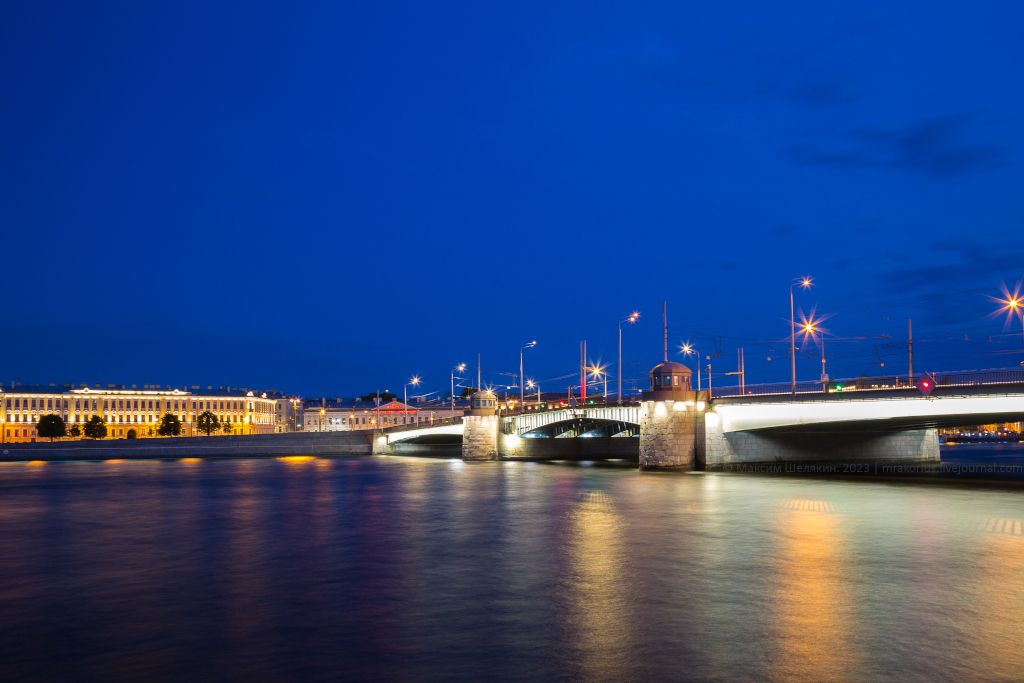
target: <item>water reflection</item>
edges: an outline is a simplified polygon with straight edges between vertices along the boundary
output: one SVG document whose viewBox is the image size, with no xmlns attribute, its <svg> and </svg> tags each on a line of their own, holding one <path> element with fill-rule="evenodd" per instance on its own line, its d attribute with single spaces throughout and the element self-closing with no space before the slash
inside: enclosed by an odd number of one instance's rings
<svg viewBox="0 0 1024 683">
<path fill-rule="evenodd" d="M 773 533 L 772 569 L 775 579 L 767 596 L 774 640 L 769 669 L 775 679 L 789 681 L 848 681 L 860 662 L 856 619 L 850 604 L 854 581 L 847 569 L 848 561 L 844 551 L 848 543 L 843 516 L 834 502 L 798 499 L 783 501 L 776 512 Z"/>
<path fill-rule="evenodd" d="M 629 617 L 632 610 L 625 591 L 628 581 L 623 543 L 624 524 L 610 495 L 601 490 L 589 490 L 578 493 L 569 513 L 566 552 L 569 570 L 563 582 L 566 610 L 563 617 L 568 646 L 580 680 L 597 681 L 621 681 L 631 678 L 633 625 Z"/>
<path fill-rule="evenodd" d="M 4 680 L 203 681 L 237 680 L 544 681 L 778 680 L 783 681 L 1019 680 L 1024 663 L 1024 518 L 1019 491 L 719 475 L 642 475 L 626 470 L 512 463 L 508 465 L 390 457 L 366 459 L 142 461 L 2 465 L 0 471 L 0 648 Z"/>
<path fill-rule="evenodd" d="M 974 558 L 977 581 L 971 583 L 967 590 L 966 603 L 970 612 L 964 620 L 965 625 L 984 623 L 984 629 L 971 629 L 965 634 L 970 646 L 970 670 L 985 673 L 989 680 L 1020 680 L 1024 674 L 1024 520 L 1007 517 L 984 519 L 977 540 Z"/>
</svg>

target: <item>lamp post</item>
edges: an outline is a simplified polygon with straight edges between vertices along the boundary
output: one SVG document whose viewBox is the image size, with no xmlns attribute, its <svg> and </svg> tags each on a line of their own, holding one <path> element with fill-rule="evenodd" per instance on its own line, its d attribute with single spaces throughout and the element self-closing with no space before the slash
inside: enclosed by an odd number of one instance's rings
<svg viewBox="0 0 1024 683">
<path fill-rule="evenodd" d="M 1024 298 L 1021 297 L 1020 292 L 1021 283 L 1019 281 L 1012 295 L 1003 285 L 1003 293 L 1006 299 L 1000 299 L 988 297 L 1004 305 L 992 315 L 996 315 L 1005 311 L 1008 315 L 1006 325 L 1009 325 L 1009 320 L 1016 315 L 1020 317 L 1022 322 L 1022 333 L 1024 333 Z"/>
<path fill-rule="evenodd" d="M 455 412 L 454 387 L 454 380 L 457 373 L 461 374 L 465 369 L 466 366 L 463 362 L 455 367 L 453 372 L 451 376 L 451 418 L 454 418 Z"/>
<path fill-rule="evenodd" d="M 627 321 L 633 324 L 640 316 L 639 311 L 634 311 L 632 314 L 620 320 L 618 326 L 618 343 L 619 341 L 618 352 L 618 404 L 622 404 L 622 323 Z"/>
<path fill-rule="evenodd" d="M 524 383 L 525 385 L 523 370 L 523 351 L 527 348 L 532 348 L 536 345 L 536 341 L 531 341 L 521 347 L 520 354 L 520 371 L 519 375 L 520 395 L 520 414 L 525 410 L 525 393 Z"/>
<path fill-rule="evenodd" d="M 537 408 L 539 411 L 541 404 L 541 390 L 539 384 L 537 384 L 531 380 L 526 383 L 527 387 L 532 389 L 536 387 L 537 393 Z"/>
<path fill-rule="evenodd" d="M 604 381 L 604 393 L 607 394 L 607 374 L 602 366 L 596 365 L 586 369 L 597 382 Z"/>
<path fill-rule="evenodd" d="M 404 411 L 407 417 L 408 410 L 407 397 L 407 388 L 409 385 L 418 386 L 421 381 L 420 377 L 414 375 L 403 387 L 403 399 Z"/>
<path fill-rule="evenodd" d="M 817 333 L 822 333 L 821 342 L 822 366 L 821 381 L 823 389 L 823 393 L 827 393 L 827 383 L 825 375 L 825 368 L 824 333 L 820 328 L 815 327 L 814 321 L 811 321 L 803 324 L 802 331 L 806 337 L 808 335 L 813 339 Z"/>
<path fill-rule="evenodd" d="M 699 366 L 700 360 L 700 353 L 691 345 L 688 342 L 682 346 L 680 350 L 684 355 L 684 357 L 692 354 L 697 356 L 696 363 L 696 367 L 698 384 L 697 391 L 701 391 L 701 370 Z"/>
<path fill-rule="evenodd" d="M 796 393 L 795 362 L 795 330 L 794 307 L 793 287 L 798 284 L 805 289 L 809 288 L 812 284 L 813 280 L 810 276 L 805 276 L 801 278 L 793 278 L 789 289 L 790 299 L 791 344 L 790 352 L 791 360 L 791 392 L 794 397 Z M 710 390 L 710 375 L 709 377 L 709 392 Z"/>
</svg>

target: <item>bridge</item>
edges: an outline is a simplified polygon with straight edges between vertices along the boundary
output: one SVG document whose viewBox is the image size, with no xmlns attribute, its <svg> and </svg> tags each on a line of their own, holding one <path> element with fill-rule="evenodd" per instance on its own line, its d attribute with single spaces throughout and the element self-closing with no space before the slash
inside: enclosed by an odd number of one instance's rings
<svg viewBox="0 0 1024 683">
<path fill-rule="evenodd" d="M 935 374 L 936 390 L 926 397 L 907 378 L 883 377 L 798 385 L 795 397 L 791 385 L 761 385 L 713 390 L 712 394 L 690 391 L 646 392 L 641 403 L 541 410 L 443 420 L 433 424 L 391 427 L 380 434 L 374 452 L 418 452 L 446 447 L 449 455 L 460 451 L 465 459 L 631 459 L 651 469 L 713 469 L 742 464 L 806 461 L 896 460 L 920 462 L 939 461 L 937 428 L 1024 421 L 1024 370 Z"/>
</svg>

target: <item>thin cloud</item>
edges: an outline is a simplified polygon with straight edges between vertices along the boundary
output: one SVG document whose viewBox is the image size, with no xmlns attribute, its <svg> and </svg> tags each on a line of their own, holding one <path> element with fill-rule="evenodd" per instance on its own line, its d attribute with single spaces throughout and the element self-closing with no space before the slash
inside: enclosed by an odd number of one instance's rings
<svg viewBox="0 0 1024 683">
<path fill-rule="evenodd" d="M 806 164 L 816 166 L 832 166 L 842 168 L 877 168 L 893 170 L 905 170 L 939 179 L 996 168 L 1006 164 L 1009 148 L 1004 146 L 967 143 L 964 139 L 968 134 L 969 117 L 965 115 L 928 119 L 903 128 L 887 130 L 875 127 L 863 127 L 851 130 L 833 140 L 795 145 L 790 148 L 790 156 Z"/>
</svg>

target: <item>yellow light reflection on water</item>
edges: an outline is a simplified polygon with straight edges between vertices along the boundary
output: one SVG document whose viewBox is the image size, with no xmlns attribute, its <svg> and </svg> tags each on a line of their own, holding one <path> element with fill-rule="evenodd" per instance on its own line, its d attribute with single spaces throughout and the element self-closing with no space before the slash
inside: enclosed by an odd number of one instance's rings
<svg viewBox="0 0 1024 683">
<path fill-rule="evenodd" d="M 572 633 L 571 647 L 575 650 L 581 680 L 626 680 L 630 678 L 635 652 L 631 635 L 637 630 L 628 617 L 634 612 L 624 588 L 629 582 L 623 545 L 624 524 L 609 495 L 600 491 L 590 491 L 579 495 L 570 515 L 568 534 L 568 553 L 571 570 L 565 578 L 564 585 L 569 622 L 565 626 L 567 633 Z"/>
<path fill-rule="evenodd" d="M 848 561 L 843 550 L 848 542 L 844 515 L 838 513 L 839 506 L 826 501 L 791 500 L 781 503 L 775 522 L 772 562 L 776 585 L 768 594 L 770 621 L 777 645 L 770 662 L 772 679 L 795 681 L 849 680 L 859 669 L 861 656 L 855 644 L 857 625 L 853 610 L 852 579 L 847 572 Z"/>
<path fill-rule="evenodd" d="M 47 461 L 37 460 L 34 460 L 27 463 L 30 466 L 37 466 L 44 465 L 48 464 Z"/>
<path fill-rule="evenodd" d="M 965 597 L 972 613 L 978 617 L 970 623 L 984 622 L 984 631 L 965 634 L 969 640 L 970 670 L 984 673 L 987 680 L 1020 680 L 1024 671 L 1024 519 L 1003 517 L 986 519 L 979 526 L 979 538 L 974 550 L 973 581 L 967 583 Z"/>
<path fill-rule="evenodd" d="M 316 460 L 316 456 L 285 456 L 276 458 L 276 460 L 284 462 L 293 463 L 299 463 L 311 461 Z"/>
</svg>

